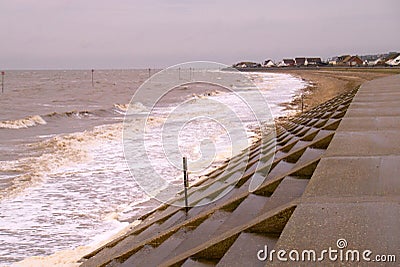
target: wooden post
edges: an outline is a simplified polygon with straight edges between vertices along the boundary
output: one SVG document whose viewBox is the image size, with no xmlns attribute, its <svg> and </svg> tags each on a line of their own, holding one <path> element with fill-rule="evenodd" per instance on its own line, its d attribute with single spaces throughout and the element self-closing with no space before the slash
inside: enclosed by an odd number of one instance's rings
<svg viewBox="0 0 400 267">
<path fill-rule="evenodd" d="M 305 95 L 301 94 L 301 111 L 303 114 L 304 106 L 304 96 Z"/>
<path fill-rule="evenodd" d="M 4 93 L 4 78 L 5 72 L 3 71 L 1 72 L 2 78 L 2 93 Z"/>
<path fill-rule="evenodd" d="M 92 68 L 91 73 L 92 87 L 94 87 L 94 68 L 93 70 Z"/>
<path fill-rule="evenodd" d="M 188 204 L 188 200 L 187 189 L 189 186 L 188 180 L 187 163 L 187 158 L 185 157 L 183 157 L 183 170 L 184 182 L 184 186 L 185 204 L 185 211 L 187 215 L 189 209 Z"/>
</svg>

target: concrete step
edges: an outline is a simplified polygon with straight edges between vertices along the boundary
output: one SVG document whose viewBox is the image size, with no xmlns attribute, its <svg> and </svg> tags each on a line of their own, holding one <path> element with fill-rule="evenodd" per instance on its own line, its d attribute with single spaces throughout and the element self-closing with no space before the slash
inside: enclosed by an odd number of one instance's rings
<svg viewBox="0 0 400 267">
<path fill-rule="evenodd" d="M 273 193 L 269 199 L 261 209 L 259 214 L 262 214 L 282 205 L 302 196 L 309 181 L 310 180 L 304 179 L 299 179 L 295 177 L 287 176 L 289 177 L 285 177 Z"/>
<path fill-rule="evenodd" d="M 230 215 L 232 213 L 220 210 L 212 214 L 206 221 L 201 224 L 195 229 L 189 233 L 185 235 L 185 240 L 175 249 L 171 253 L 171 257 L 177 255 L 197 246 L 203 243 L 212 238 L 215 232 L 225 221 Z"/>
<path fill-rule="evenodd" d="M 260 261 L 257 256 L 257 252 L 264 249 L 266 245 L 269 251 L 273 249 L 279 237 L 276 235 L 266 235 L 251 233 L 242 232 L 234 243 L 229 249 L 226 253 L 217 264 L 218 267 L 243 266 L 265 266 L 266 262 Z"/>
<path fill-rule="evenodd" d="M 250 220 L 258 215 L 261 210 L 265 205 L 269 198 L 267 197 L 256 195 L 251 193 L 230 215 L 220 227 L 216 230 L 215 234 L 221 234 L 225 232 Z"/>
<path fill-rule="evenodd" d="M 121 266 L 127 267 L 136 266 L 156 266 L 163 262 L 164 258 L 168 257 L 176 247 L 180 244 L 185 240 L 185 236 L 188 234 L 188 230 L 186 228 L 182 228 L 159 245 L 155 247 L 151 245 L 147 245 L 139 251 L 127 259 Z"/>
<path fill-rule="evenodd" d="M 215 263 L 211 261 L 201 260 L 195 260 L 188 258 L 181 267 L 205 267 L 216 266 L 216 264 Z"/>
</svg>

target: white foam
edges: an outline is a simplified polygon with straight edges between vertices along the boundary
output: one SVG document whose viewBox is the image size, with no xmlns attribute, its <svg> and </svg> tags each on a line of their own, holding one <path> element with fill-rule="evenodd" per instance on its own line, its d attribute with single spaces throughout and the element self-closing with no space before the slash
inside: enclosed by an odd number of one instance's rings
<svg viewBox="0 0 400 267">
<path fill-rule="evenodd" d="M 21 129 L 35 126 L 40 125 L 44 125 L 48 123 L 39 115 L 33 115 L 35 116 L 30 116 L 22 119 L 12 120 L 0 121 L 0 130 L 1 128 L 8 129 Z"/>
<path fill-rule="evenodd" d="M 12 264 L 11 267 L 30 267 L 47 266 L 70 267 L 76 267 L 81 265 L 80 259 L 91 252 L 113 240 L 116 238 L 125 234 L 136 225 L 140 224 L 139 219 L 130 224 L 126 223 L 122 223 L 115 221 L 116 226 L 113 230 L 95 237 L 92 243 L 86 246 L 80 246 L 73 249 L 68 249 L 60 251 L 48 256 L 36 256 L 27 258 L 19 262 Z"/>
</svg>

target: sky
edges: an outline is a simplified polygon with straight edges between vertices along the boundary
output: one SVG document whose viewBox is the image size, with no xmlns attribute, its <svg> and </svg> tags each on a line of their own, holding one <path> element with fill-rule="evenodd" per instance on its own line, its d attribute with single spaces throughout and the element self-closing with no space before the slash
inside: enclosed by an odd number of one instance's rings
<svg viewBox="0 0 400 267">
<path fill-rule="evenodd" d="M 247 60 L 261 62 L 270 58 L 276 61 L 286 58 L 301 56 L 316 56 L 326 58 L 343 54 L 372 54 L 393 51 L 400 51 L 400 37 L 398 33 L 400 22 L 400 0 L 338 0 L 334 1 L 306 0 L 301 1 L 289 0 L 270 1 L 266 0 L 111 0 L 0 0 L 0 69 L 76 69 L 99 68 L 161 68 L 189 61 L 201 60 L 218 62 L 230 65 L 238 61 Z"/>
</svg>

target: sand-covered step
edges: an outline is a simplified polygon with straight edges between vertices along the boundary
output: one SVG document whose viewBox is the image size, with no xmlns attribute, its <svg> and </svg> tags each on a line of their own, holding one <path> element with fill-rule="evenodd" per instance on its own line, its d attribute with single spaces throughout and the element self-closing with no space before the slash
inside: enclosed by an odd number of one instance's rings
<svg viewBox="0 0 400 267">
<path fill-rule="evenodd" d="M 296 133 L 296 136 L 301 137 L 302 137 L 308 133 L 308 131 L 312 128 L 310 127 L 303 126 L 303 127 L 300 131 Z"/>
<path fill-rule="evenodd" d="M 347 111 L 347 109 L 343 110 L 338 111 L 340 110 L 338 110 L 333 114 L 331 118 L 335 119 L 339 119 L 343 118 Z"/>
<path fill-rule="evenodd" d="M 289 122 L 286 122 L 280 125 L 288 131 L 290 131 L 296 128 L 297 126 L 298 128 L 298 124 L 295 123 L 291 121 L 287 121 Z"/>
<path fill-rule="evenodd" d="M 291 149 L 300 139 L 301 138 L 295 137 L 290 140 L 290 141 L 283 144 L 281 145 L 283 146 L 279 147 L 279 150 L 278 148 L 278 144 L 277 147 L 277 152 L 278 150 L 280 151 L 287 153 L 288 153 Z"/>
<path fill-rule="evenodd" d="M 287 156 L 287 152 L 285 152 L 281 150 L 277 150 L 275 153 L 274 160 L 275 161 L 279 160 Z"/>
<path fill-rule="evenodd" d="M 242 160 L 236 163 L 228 164 L 227 169 L 226 167 L 226 171 L 227 173 L 240 172 L 244 172 L 245 169 L 247 165 L 247 161 L 246 158 L 248 157 L 243 157 Z"/>
<path fill-rule="evenodd" d="M 294 135 L 299 136 L 299 132 L 300 134 L 304 129 L 308 128 L 308 127 L 301 125 L 300 125 L 293 130 L 290 132 Z"/>
<path fill-rule="evenodd" d="M 340 119 L 335 119 L 331 118 L 324 127 L 321 128 L 324 130 L 329 130 L 333 131 L 337 129 L 341 121 Z"/>
<path fill-rule="evenodd" d="M 189 258 L 183 263 L 181 267 L 207 267 L 216 266 L 216 263 L 212 261 L 205 260 L 199 259 L 193 259 Z"/>
<path fill-rule="evenodd" d="M 278 177 L 287 173 L 293 169 L 293 167 L 295 164 L 287 162 L 283 160 L 282 160 L 272 169 L 271 170 L 267 177 L 267 180 L 270 180 L 276 177 Z"/>
<path fill-rule="evenodd" d="M 178 247 L 171 252 L 170 258 L 177 255 L 206 242 L 213 237 L 215 232 L 225 221 L 231 213 L 223 210 L 218 210 L 209 217 L 194 230 L 187 234 L 186 233 L 185 239 Z"/>
<path fill-rule="evenodd" d="M 326 112 L 322 117 L 321 115 L 321 119 L 328 119 L 336 112 L 334 111 L 329 111 L 331 112 Z"/>
<path fill-rule="evenodd" d="M 326 150 L 324 149 L 320 149 L 307 147 L 306 149 L 297 161 L 293 168 L 297 168 L 307 164 L 311 161 L 312 161 L 322 156 Z"/>
<path fill-rule="evenodd" d="M 306 141 L 310 142 L 313 141 L 316 136 L 320 130 L 321 129 L 315 128 L 310 129 L 304 136 L 303 135 L 301 139 L 302 141 Z"/>
<path fill-rule="evenodd" d="M 241 187 L 235 187 L 233 188 L 228 192 L 224 195 L 217 199 L 211 200 L 207 198 L 205 198 L 196 204 L 195 207 L 190 208 L 188 214 L 188 218 L 191 218 L 199 214 L 203 214 L 208 213 L 214 208 L 222 204 L 227 204 L 229 207 L 230 200 L 234 200 L 239 198 L 238 197 L 243 195 L 243 194 L 248 192 L 248 188 L 247 186 L 243 186 Z"/>
<path fill-rule="evenodd" d="M 113 246 L 109 246 L 105 247 L 87 260 L 82 263 L 84 264 L 80 265 L 84 267 L 86 266 L 103 266 L 108 260 L 109 259 L 114 259 L 121 255 L 121 254 L 126 253 L 130 251 L 135 248 L 135 244 L 137 244 L 137 240 L 135 235 L 130 235 L 123 239 Z"/>
<path fill-rule="evenodd" d="M 276 143 L 277 145 L 284 146 L 288 144 L 289 142 L 293 141 L 298 140 L 298 137 L 290 133 L 291 134 L 289 134 L 283 138 L 282 139 L 278 139 Z"/>
<path fill-rule="evenodd" d="M 318 121 L 313 127 L 318 128 L 322 128 L 327 123 L 329 119 L 322 119 Z"/>
<path fill-rule="evenodd" d="M 326 130 L 320 130 L 314 139 L 310 147 L 322 149 L 326 149 L 330 143 L 333 137 L 334 133 L 334 132 Z"/>
<path fill-rule="evenodd" d="M 208 197 L 211 194 L 216 192 L 227 186 L 223 182 L 217 181 L 212 182 L 214 183 L 207 184 L 195 190 L 188 195 L 189 204 L 191 205 L 201 201 L 201 199 Z"/>
<path fill-rule="evenodd" d="M 309 181 L 310 180 L 295 178 L 297 177 L 288 176 L 283 179 L 278 186 L 271 196 L 265 204 L 260 211 L 260 214 L 265 213 L 273 209 L 291 201 L 302 196 Z"/>
<path fill-rule="evenodd" d="M 164 258 L 168 257 L 175 248 L 184 241 L 187 234 L 188 234 L 188 230 L 186 228 L 182 228 L 160 244 L 146 245 L 144 248 L 127 258 L 122 265 L 126 267 L 137 266 L 156 266 L 163 262 Z"/>
<path fill-rule="evenodd" d="M 302 149 L 306 147 L 311 143 L 309 142 L 300 140 L 290 149 L 289 154 L 299 150 L 300 149 Z"/>
<path fill-rule="evenodd" d="M 265 266 L 265 262 L 258 260 L 257 254 L 259 250 L 264 250 L 266 245 L 269 250 L 273 249 L 278 239 L 279 235 L 266 235 L 254 233 L 250 233 L 242 232 L 234 243 L 229 249 L 218 263 L 217 266 L 219 267 L 242 266 Z"/>
<path fill-rule="evenodd" d="M 311 119 L 310 120 L 307 124 L 307 126 L 311 126 L 310 127 L 316 124 L 319 120 L 317 119 L 313 119 L 315 118 Z"/>
<path fill-rule="evenodd" d="M 257 215 L 265 205 L 269 198 L 267 197 L 253 194 L 249 194 L 249 196 L 242 201 L 236 209 L 232 211 L 232 212 L 222 225 L 216 230 L 215 234 L 221 234 L 235 227 L 245 223 L 253 218 L 257 216 Z"/>
</svg>

